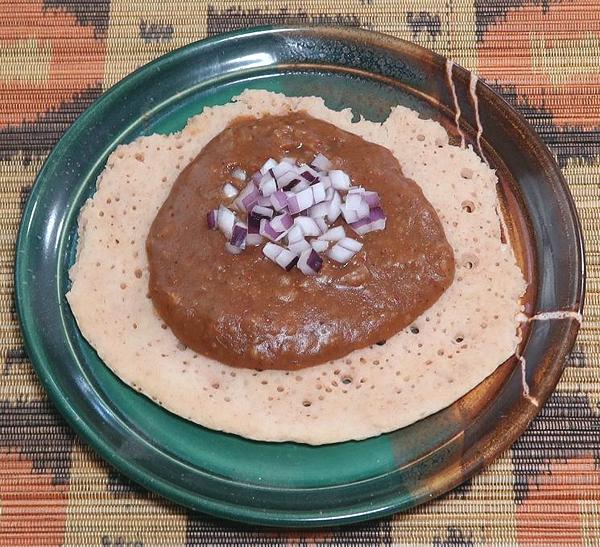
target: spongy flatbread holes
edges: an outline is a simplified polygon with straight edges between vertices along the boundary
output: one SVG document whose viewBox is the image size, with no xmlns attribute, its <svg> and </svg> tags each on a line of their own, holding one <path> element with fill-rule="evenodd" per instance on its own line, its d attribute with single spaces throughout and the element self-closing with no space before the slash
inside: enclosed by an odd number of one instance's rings
<svg viewBox="0 0 600 547">
<path fill-rule="evenodd" d="M 115 149 L 98 181 L 97 193 L 85 204 L 80 216 L 78 258 L 70 272 L 72 287 L 67 296 L 81 331 L 107 365 L 128 384 L 176 414 L 213 429 L 267 441 L 292 441 L 321 444 L 365 438 L 403 427 L 451 404 L 487 377 L 514 352 L 518 342 L 517 319 L 525 283 L 510 246 L 501 244 L 494 173 L 470 150 L 450 146 L 444 129 L 435 122 L 419 119 L 416 112 L 396 106 L 382 125 L 364 120 L 353 123 L 350 110 L 339 112 L 326 108 L 321 97 L 292 98 L 264 91 L 246 91 L 231 103 L 207 109 L 190 120 L 184 131 L 168 136 L 152 135 Z M 148 275 L 145 242 L 150 225 L 180 171 L 201 151 L 202 147 L 239 115 L 281 114 L 300 109 L 390 149 L 398 159 L 406 175 L 418 183 L 440 217 L 457 262 L 455 281 L 440 299 L 409 328 L 380 345 L 353 352 L 345 358 L 294 373 L 233 368 L 197 354 L 183 347 L 158 317 L 147 294 Z"/>
</svg>

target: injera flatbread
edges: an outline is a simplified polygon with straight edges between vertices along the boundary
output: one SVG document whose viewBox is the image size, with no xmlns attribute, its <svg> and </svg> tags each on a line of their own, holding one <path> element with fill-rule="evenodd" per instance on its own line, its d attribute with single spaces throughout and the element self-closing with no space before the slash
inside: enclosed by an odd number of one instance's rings
<svg viewBox="0 0 600 547">
<path fill-rule="evenodd" d="M 80 214 L 78 258 L 70 273 L 73 285 L 67 297 L 82 332 L 104 362 L 122 380 L 168 410 L 204 426 L 260 440 L 321 444 L 369 437 L 406 426 L 453 403 L 488 376 L 515 351 L 518 341 L 516 320 L 525 283 L 510 246 L 502 243 L 497 212 L 496 175 L 472 150 L 449 146 L 446 131 L 436 122 L 420 119 L 415 111 L 396 106 L 383 124 L 363 120 L 353 123 L 350 109 L 339 112 L 326 108 L 321 97 L 289 97 L 264 91 L 247 91 L 228 104 L 207 109 L 189 121 L 184 130 L 169 136 L 152 135 L 118 147 L 111 155 L 98 181 L 97 193 L 84 206 Z M 283 371 L 257 371 L 230 367 L 187 350 L 162 323 L 147 295 L 148 272 L 145 242 L 149 227 L 179 173 L 231 120 L 241 115 L 281 114 L 299 109 L 392 150 L 406 175 L 416 181 L 438 212 L 458 267 L 453 284 L 427 312 L 416 320 L 417 335 L 408 328 L 389 339 L 385 345 L 356 350 L 343 359 L 290 373 Z"/>
</svg>

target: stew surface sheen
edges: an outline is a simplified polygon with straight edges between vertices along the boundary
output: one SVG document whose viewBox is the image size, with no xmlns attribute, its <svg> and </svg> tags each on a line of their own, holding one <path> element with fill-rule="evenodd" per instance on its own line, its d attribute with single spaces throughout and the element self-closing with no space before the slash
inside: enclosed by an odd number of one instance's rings
<svg viewBox="0 0 600 547">
<path fill-rule="evenodd" d="M 240 117 L 206 145 L 197 157 L 182 171 L 152 225 L 146 241 L 150 273 L 149 294 L 159 315 L 182 343 L 201 354 L 233 366 L 260 369 L 296 370 L 345 356 L 353 350 L 384 341 L 408 325 L 435 302 L 453 281 L 455 267 L 453 254 L 437 214 L 416 183 L 403 176 L 400 165 L 389 150 L 301 112 L 284 116 Z M 230 177 L 236 166 L 252 174 L 270 157 L 278 160 L 287 155 L 309 164 L 317 153 L 323 153 L 335 166 L 349 174 L 353 184 L 378 192 L 388 221 L 385 230 L 358 236 L 340 218 L 336 224 L 343 224 L 347 235 L 363 242 L 363 249 L 346 265 L 337 264 L 326 257 L 320 274 L 307 277 L 296 268 L 287 272 L 262 255 L 262 247 L 249 247 L 238 256 L 227 253 L 223 234 L 207 228 L 206 213 L 221 203 L 229 204 L 222 194 L 223 183 L 231 182 L 241 189 L 245 184 Z"/>
</svg>

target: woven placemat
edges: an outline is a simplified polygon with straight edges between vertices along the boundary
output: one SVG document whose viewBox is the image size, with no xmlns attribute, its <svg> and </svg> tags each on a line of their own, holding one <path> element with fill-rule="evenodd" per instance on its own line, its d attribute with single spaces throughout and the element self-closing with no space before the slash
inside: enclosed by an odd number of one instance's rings
<svg viewBox="0 0 600 547">
<path fill-rule="evenodd" d="M 445 545 L 488 543 L 600 543 L 600 11 L 595 0 L 335 0 L 227 2 L 136 0 L 0 0 L 0 545 L 283 545 L 368 545 L 401 543 Z M 37 170 L 66 127 L 104 90 L 137 67 L 166 52 L 203 37 L 245 26 L 301 22 L 359 26 L 416 41 L 479 73 L 527 117 L 557 157 L 576 200 L 583 225 L 587 249 L 588 276 L 585 321 L 561 383 L 536 420 L 515 445 L 481 474 L 442 498 L 404 514 L 360 526 L 317 532 L 278 532 L 235 526 L 184 510 L 138 488 L 111 469 L 74 435 L 49 403 L 24 352 L 15 314 L 13 295 L 14 244 L 22 209 Z"/>
</svg>

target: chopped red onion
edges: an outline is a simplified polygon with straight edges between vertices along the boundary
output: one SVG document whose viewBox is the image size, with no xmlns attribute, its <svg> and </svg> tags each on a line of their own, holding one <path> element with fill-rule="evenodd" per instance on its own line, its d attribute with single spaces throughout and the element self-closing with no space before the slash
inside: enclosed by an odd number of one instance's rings
<svg viewBox="0 0 600 547">
<path fill-rule="evenodd" d="M 370 212 L 369 206 L 365 200 L 361 200 L 359 206 L 356 210 L 359 220 L 363 218 L 367 218 L 369 216 Z"/>
<path fill-rule="evenodd" d="M 245 181 L 246 179 L 246 171 L 238 167 L 237 166 L 232 173 L 232 177 L 237 179 L 241 181 Z"/>
<path fill-rule="evenodd" d="M 218 210 L 217 217 L 217 224 L 220 231 L 224 234 L 228 240 L 231 236 L 235 221 L 235 214 L 223 205 L 220 205 Z"/>
<path fill-rule="evenodd" d="M 295 266 L 298 261 L 298 256 L 288 249 L 282 249 L 275 259 L 275 262 L 280 266 L 286 270 L 289 271 Z"/>
<path fill-rule="evenodd" d="M 279 188 L 283 188 L 291 184 L 295 180 L 299 181 L 297 173 L 293 170 L 289 170 L 289 166 L 286 165 L 286 171 L 277 177 L 277 184 Z"/>
<path fill-rule="evenodd" d="M 216 209 L 209 211 L 207 214 L 207 224 L 209 229 L 216 230 L 217 228 L 217 217 L 218 211 Z"/>
<path fill-rule="evenodd" d="M 327 216 L 327 220 L 332 224 L 338 219 L 341 213 L 341 207 L 342 201 L 340 196 L 338 192 L 334 190 L 333 196 L 329 202 Z"/>
<path fill-rule="evenodd" d="M 270 169 L 270 173 L 273 177 L 274 178 L 278 180 L 281 176 L 290 171 L 290 165 L 286 163 L 278 163 L 277 165 Z"/>
<path fill-rule="evenodd" d="M 281 232 L 286 231 L 290 229 L 294 223 L 294 221 L 291 215 L 287 213 L 285 213 L 274 217 L 270 222 L 271 227 L 277 232 Z"/>
<path fill-rule="evenodd" d="M 350 222 L 350 226 L 358 235 L 364 235 L 372 230 L 371 221 L 367 218 L 351 223 Z"/>
<path fill-rule="evenodd" d="M 365 191 L 363 195 L 363 198 L 367 203 L 370 209 L 371 208 L 379 207 L 380 203 L 380 199 L 378 193 L 373 191 Z"/>
<path fill-rule="evenodd" d="M 362 248 L 363 244 L 354 239 L 348 237 L 344 237 L 337 242 L 337 244 L 351 251 L 355 252 L 359 252 Z"/>
<path fill-rule="evenodd" d="M 228 242 L 225 244 L 225 248 L 229 253 L 237 255 L 243 252 L 243 248 L 239 247 L 237 247 Z"/>
<path fill-rule="evenodd" d="M 279 254 L 283 251 L 283 247 L 280 246 L 273 243 L 267 242 L 263 248 L 262 251 L 265 256 L 274 262 Z"/>
<path fill-rule="evenodd" d="M 326 222 L 323 217 L 319 217 L 314 219 L 315 222 L 319 228 L 319 229 L 321 233 L 325 233 L 328 229 L 329 228 Z"/>
<path fill-rule="evenodd" d="M 334 189 L 332 187 L 331 179 L 328 176 L 321 174 L 320 173 L 319 180 L 323 185 L 323 186 L 326 190 L 330 189 Z"/>
<path fill-rule="evenodd" d="M 319 153 L 313 160 L 310 164 L 321 171 L 326 171 L 331 169 L 332 165 L 331 161 L 324 155 Z"/>
<path fill-rule="evenodd" d="M 322 232 L 319 226 L 316 221 L 312 218 L 304 216 L 299 216 L 294 219 L 294 223 L 300 228 L 304 236 L 319 236 Z"/>
<path fill-rule="evenodd" d="M 272 194 L 271 193 L 270 200 L 273 208 L 278 212 L 287 207 L 287 203 L 288 201 L 285 192 L 278 190 Z"/>
<path fill-rule="evenodd" d="M 322 182 L 317 182 L 311 186 L 313 194 L 314 203 L 318 204 L 319 203 L 325 201 L 326 197 L 326 190 Z"/>
<path fill-rule="evenodd" d="M 264 236 L 273 241 L 279 239 L 282 235 L 284 231 L 277 231 L 273 228 L 268 220 L 263 218 L 260 222 L 260 227 L 259 231 L 260 235 Z"/>
<path fill-rule="evenodd" d="M 302 252 L 306 250 L 311 248 L 311 244 L 306 241 L 305 239 L 301 239 L 301 240 L 288 244 L 288 249 L 295 254 L 295 255 L 300 256 Z"/>
<path fill-rule="evenodd" d="M 321 218 L 325 217 L 328 213 L 329 208 L 329 204 L 326 202 L 321 202 L 311 207 L 308 211 L 308 215 L 313 218 Z"/>
<path fill-rule="evenodd" d="M 300 176 L 310 183 L 315 182 L 318 177 L 318 173 L 314 170 L 308 166 L 302 164 L 300 172 Z"/>
<path fill-rule="evenodd" d="M 249 211 L 258 201 L 260 194 L 256 186 L 253 182 L 249 182 L 246 186 L 239 194 L 234 202 L 238 209 L 245 211 Z"/>
<path fill-rule="evenodd" d="M 314 202 L 313 195 L 311 188 L 308 188 L 296 194 L 292 197 L 288 197 L 288 209 L 290 213 L 295 214 L 307 209 L 312 206 Z"/>
<path fill-rule="evenodd" d="M 361 207 L 362 198 L 360 194 L 356 193 L 348 193 L 345 200 L 345 206 L 348 211 L 356 211 Z"/>
<path fill-rule="evenodd" d="M 269 174 L 265 174 L 261 180 L 259 186 L 260 191 L 263 196 L 268 197 L 277 190 L 277 184 L 274 178 Z"/>
<path fill-rule="evenodd" d="M 359 220 L 360 220 L 357 211 L 348 209 L 346 204 L 345 203 L 340 206 L 341 210 L 343 216 L 345 221 L 349 224 L 350 224 Z"/>
<path fill-rule="evenodd" d="M 345 231 L 342 226 L 338 226 L 328 230 L 324 233 L 318 237 L 318 239 L 328 241 L 337 241 L 342 239 L 346 237 Z"/>
<path fill-rule="evenodd" d="M 287 236 L 288 244 L 292 244 L 299 241 L 303 240 L 306 234 L 304 234 L 301 225 L 296 224 L 291 228 L 289 229 L 286 235 Z M 306 218 L 304 217 L 296 217 L 295 222 L 300 218 Z"/>
<path fill-rule="evenodd" d="M 384 213 L 383 209 L 379 207 L 376 207 L 370 210 L 369 219 L 371 222 L 375 222 L 381 220 L 386 220 L 386 216 Z"/>
<path fill-rule="evenodd" d="M 299 182 L 295 184 L 290 188 L 292 192 L 292 193 L 296 194 L 309 188 L 310 188 L 310 184 L 307 181 L 303 180 L 299 180 Z M 290 186 L 289 184 L 288 187 Z"/>
<path fill-rule="evenodd" d="M 264 218 L 271 219 L 274 213 L 272 209 L 270 208 L 259 205 L 255 205 L 251 211 L 251 216 L 254 216 L 256 218 Z"/>
<path fill-rule="evenodd" d="M 258 200 L 257 204 L 263 207 L 271 208 L 272 206 L 270 196 L 263 196 L 261 195 Z"/>
<path fill-rule="evenodd" d="M 339 263 L 346 264 L 356 253 L 344 247 L 343 247 L 337 242 L 328 252 L 327 254 L 329 258 Z"/>
<path fill-rule="evenodd" d="M 257 216 L 253 216 L 251 213 L 247 218 L 248 230 L 248 234 L 259 234 L 260 226 L 260 218 Z"/>
<path fill-rule="evenodd" d="M 319 253 L 323 252 L 327 250 L 329 246 L 329 242 L 324 240 L 318 239 L 312 239 L 310 243 L 310 245 L 315 251 L 315 252 Z"/>
<path fill-rule="evenodd" d="M 267 173 L 268 173 L 269 170 L 277 165 L 277 161 L 272 158 L 269 158 L 263 165 L 260 169 L 260 171 L 263 175 Z"/>
<path fill-rule="evenodd" d="M 256 246 L 260 245 L 263 241 L 263 240 L 262 236 L 258 233 L 251 233 L 249 232 L 246 237 L 246 245 L 249 246 Z"/>
<path fill-rule="evenodd" d="M 351 186 L 350 176 L 340 170 L 331 170 L 331 162 L 323 154 L 317 154 L 310 165 L 297 165 L 293 158 L 285 157 L 279 163 L 270 157 L 240 192 L 230 181 L 223 186 L 223 193 L 229 199 L 234 198 L 233 207 L 242 212 L 247 212 L 247 225 L 237 220 L 234 212 L 223 205 L 207 214 L 207 226 L 212 229 L 218 228 L 228 240 L 225 246 L 228 252 L 238 254 L 247 246 L 264 244 L 263 236 L 272 241 L 286 240 L 287 248 L 268 242 L 262 248 L 263 254 L 289 272 L 295 265 L 306 275 L 314 275 L 322 269 L 323 260 L 319 253 L 326 253 L 331 260 L 345 264 L 364 246 L 361 242 L 346 236 L 343 226 L 330 227 L 341 215 L 356 233 L 361 235 L 386 228 L 386 217 L 380 206 L 380 198 L 377 192 L 367 191 L 359 186 Z M 232 178 L 246 181 L 246 172 L 237 167 L 232 173 Z"/>
<path fill-rule="evenodd" d="M 350 186 L 350 179 L 348 175 L 344 171 L 338 170 L 330 170 L 329 173 L 329 177 L 331 181 L 333 187 L 337 190 L 347 190 Z"/>
<path fill-rule="evenodd" d="M 383 211 L 379 206 L 374 208 L 369 211 L 369 217 L 350 224 L 351 228 L 360 235 L 364 235 L 369 232 L 381 230 L 385 229 L 386 221 L 386 217 Z"/>
<path fill-rule="evenodd" d="M 240 223 L 236 223 L 233 228 L 231 237 L 229 243 L 235 247 L 244 248 L 245 246 L 245 242 L 248 231 L 246 227 Z"/>
<path fill-rule="evenodd" d="M 305 250 L 300 256 L 297 263 L 298 268 L 306 275 L 314 275 L 320 271 L 323 262 L 321 257 L 312 248 L 309 250 Z"/>
<path fill-rule="evenodd" d="M 226 183 L 223 187 L 223 194 L 226 198 L 230 199 L 235 197 L 237 196 L 239 192 L 237 188 L 232 184 L 230 183 Z"/>
</svg>

